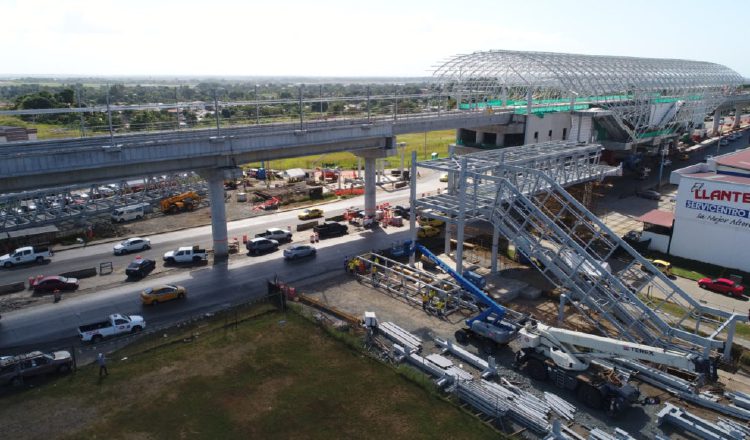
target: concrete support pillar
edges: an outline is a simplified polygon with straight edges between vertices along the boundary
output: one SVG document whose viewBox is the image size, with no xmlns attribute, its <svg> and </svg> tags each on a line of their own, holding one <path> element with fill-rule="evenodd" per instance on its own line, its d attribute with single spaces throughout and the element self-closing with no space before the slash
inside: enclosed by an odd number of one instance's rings
<svg viewBox="0 0 750 440">
<path fill-rule="evenodd" d="M 218 169 L 212 170 L 205 173 L 208 184 L 208 191 L 210 203 L 212 228 L 213 246 L 215 259 L 222 259 L 228 257 L 228 247 L 226 214 L 224 196 L 224 175 L 223 170 Z"/>
<path fill-rule="evenodd" d="M 502 86 L 502 107 L 507 107 L 507 96 L 508 98 L 507 92 L 507 88 L 506 86 Z"/>
<path fill-rule="evenodd" d="M 372 157 L 364 157 L 365 179 L 365 192 L 364 196 L 365 200 L 365 215 L 370 216 L 374 215 L 376 210 L 376 180 L 375 182 L 376 174 L 376 158 Z"/>
<path fill-rule="evenodd" d="M 476 130 L 478 131 L 474 132 L 476 133 L 475 141 L 477 144 L 481 144 L 484 143 L 484 132 Z"/>
<path fill-rule="evenodd" d="M 734 121 L 732 127 L 735 130 L 740 128 L 741 117 L 741 113 L 742 109 L 739 105 L 735 107 L 735 116 Z"/>
<path fill-rule="evenodd" d="M 459 186 L 458 190 L 459 194 L 459 212 L 456 221 L 456 225 L 457 229 L 456 234 L 457 247 L 455 261 L 456 259 L 456 266 L 455 271 L 459 274 L 463 274 L 463 266 L 462 262 L 463 256 L 463 247 L 466 205 L 465 201 L 466 193 L 466 175 L 468 163 L 465 155 L 461 160 L 461 166 L 459 178 Z"/>
<path fill-rule="evenodd" d="M 499 231 L 497 227 L 494 227 L 493 230 L 492 244 L 491 253 L 491 274 L 496 274 L 498 270 L 498 253 L 499 247 L 498 243 L 499 239 Z"/>
<path fill-rule="evenodd" d="M 362 176 L 362 168 L 361 157 L 357 157 L 357 178 L 361 178 Z"/>
<path fill-rule="evenodd" d="M 730 323 L 727 328 L 727 334 L 726 341 L 724 347 L 724 351 L 722 356 L 723 360 L 727 361 L 731 361 L 731 350 L 733 343 L 733 338 L 735 333 L 736 325 L 736 320 L 732 319 Z"/>
<path fill-rule="evenodd" d="M 410 236 L 412 243 L 416 243 L 417 236 L 416 221 L 416 205 L 417 183 L 416 173 L 417 173 L 417 152 L 413 150 L 411 158 L 410 187 Z M 410 252 L 409 265 L 414 267 L 415 261 L 415 257 L 414 252 Z"/>
<path fill-rule="evenodd" d="M 713 134 L 715 135 L 719 133 L 721 113 L 719 109 L 716 109 L 713 116 L 712 133 Z"/>
<path fill-rule="evenodd" d="M 497 133 L 496 136 L 495 142 L 495 146 L 496 146 L 500 147 L 504 145 L 504 137 L 505 135 L 501 133 Z"/>
</svg>

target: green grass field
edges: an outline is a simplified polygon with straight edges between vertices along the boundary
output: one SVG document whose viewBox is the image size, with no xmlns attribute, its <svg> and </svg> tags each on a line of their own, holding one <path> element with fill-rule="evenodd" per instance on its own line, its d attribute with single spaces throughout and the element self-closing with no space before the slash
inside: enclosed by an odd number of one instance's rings
<svg viewBox="0 0 750 440">
<path fill-rule="evenodd" d="M 288 438 L 319 439 L 344 438 L 401 439 L 497 439 L 499 434 L 474 417 L 399 372 L 372 359 L 296 313 L 283 314 L 259 305 L 255 317 L 241 322 L 228 330 L 221 328 L 225 318 L 216 318 L 195 337 L 170 331 L 167 340 L 160 334 L 110 356 L 109 376 L 99 380 L 96 365 L 81 368 L 78 372 L 43 385 L 21 391 L 0 400 L 0 424 L 8 438 L 122 439 L 127 438 L 161 439 L 184 438 L 226 439 L 265 439 Z"/>
</svg>

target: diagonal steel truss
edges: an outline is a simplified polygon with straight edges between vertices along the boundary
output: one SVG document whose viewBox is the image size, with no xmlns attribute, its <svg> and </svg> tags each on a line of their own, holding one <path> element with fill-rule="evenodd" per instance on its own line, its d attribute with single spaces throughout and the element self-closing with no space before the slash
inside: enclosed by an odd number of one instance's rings
<svg viewBox="0 0 750 440">
<path fill-rule="evenodd" d="M 598 164 L 601 146 L 552 142 L 548 143 L 470 154 L 457 159 L 422 162 L 420 166 L 449 172 L 454 183 L 463 163 L 465 167 L 463 188 L 419 199 L 414 204 L 442 212 L 442 216 L 433 212 L 428 214 L 462 226 L 462 218 L 483 219 L 490 222 L 533 263 L 541 273 L 564 292 L 582 315 L 605 335 L 626 340 L 705 354 L 726 347 L 724 341 L 715 338 L 726 331 L 726 340 L 731 340 L 734 324 L 745 317 L 704 306 L 688 295 L 612 231 L 565 190 L 562 186 L 598 179 L 613 169 Z M 543 155 L 547 147 L 549 156 Z"/>
<path fill-rule="evenodd" d="M 457 100 L 459 108 L 514 107 L 521 113 L 530 109 L 534 112 L 553 109 L 568 110 L 600 107 L 610 111 L 628 133 L 632 140 L 669 132 L 693 122 L 700 123 L 706 115 L 728 98 L 738 93 L 739 86 L 744 83 L 744 78 L 736 72 L 722 65 L 712 63 L 686 60 L 584 55 L 556 53 L 496 50 L 453 56 L 434 69 L 433 78 L 445 94 L 449 94 Z M 527 105 L 527 98 L 531 98 L 531 105 Z"/>
</svg>

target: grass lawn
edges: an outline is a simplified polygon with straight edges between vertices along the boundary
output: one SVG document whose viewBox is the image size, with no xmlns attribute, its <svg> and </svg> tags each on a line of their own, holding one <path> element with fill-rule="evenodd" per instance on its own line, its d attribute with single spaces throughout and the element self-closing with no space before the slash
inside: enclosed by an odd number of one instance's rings
<svg viewBox="0 0 750 440">
<path fill-rule="evenodd" d="M 408 167 L 411 161 L 411 151 L 417 151 L 417 160 L 425 160 L 430 158 L 433 152 L 437 152 L 440 158 L 447 158 L 448 145 L 455 142 L 455 130 L 438 131 L 428 132 L 425 138 L 425 133 L 408 134 L 398 136 L 397 142 L 406 142 L 404 167 Z M 346 152 L 275 160 L 270 161 L 266 166 L 273 169 L 282 170 L 293 168 L 301 168 L 310 169 L 316 167 L 321 167 L 325 164 L 334 164 L 344 169 L 354 169 L 357 165 L 357 160 L 354 154 Z M 395 155 L 388 158 L 387 168 L 398 168 L 400 164 L 400 151 Z M 247 167 L 259 167 L 260 163 L 251 163 Z"/>
<path fill-rule="evenodd" d="M 81 368 L 78 372 L 43 385 L 17 392 L 0 400 L 0 423 L 6 438 L 141 439 L 201 438 L 210 439 L 269 439 L 286 438 L 319 439 L 344 438 L 417 439 L 447 438 L 464 439 L 498 438 L 498 433 L 475 418 L 394 370 L 362 354 L 318 326 L 295 313 L 255 310 L 257 315 L 228 330 L 203 328 L 199 336 L 182 340 L 187 335 L 170 334 L 173 344 L 162 344 L 160 334 L 110 356 L 109 376 L 99 381 L 95 364 Z M 216 318 L 213 327 L 221 327 L 224 318 Z"/>
</svg>

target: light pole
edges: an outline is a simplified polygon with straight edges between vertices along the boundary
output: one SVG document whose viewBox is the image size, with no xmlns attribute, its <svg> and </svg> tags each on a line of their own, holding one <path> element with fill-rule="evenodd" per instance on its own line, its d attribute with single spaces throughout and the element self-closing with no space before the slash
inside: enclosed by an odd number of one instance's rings
<svg viewBox="0 0 750 440">
<path fill-rule="evenodd" d="M 660 189 L 662 182 L 662 175 L 664 164 L 665 158 L 668 152 L 669 151 L 664 149 L 663 144 L 660 148 L 661 159 L 660 164 L 659 170 L 659 174 L 657 186 L 657 189 Z"/>
<path fill-rule="evenodd" d="M 258 84 L 255 84 L 254 89 L 254 95 L 256 103 L 256 125 L 259 125 L 259 107 L 258 88 Z"/>
</svg>

